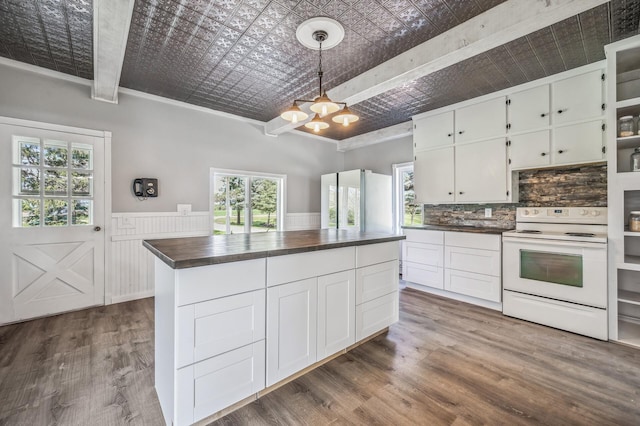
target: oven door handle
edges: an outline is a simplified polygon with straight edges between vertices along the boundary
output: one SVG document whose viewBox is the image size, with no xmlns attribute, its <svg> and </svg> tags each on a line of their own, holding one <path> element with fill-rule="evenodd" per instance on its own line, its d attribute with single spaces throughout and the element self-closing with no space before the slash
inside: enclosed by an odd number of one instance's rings
<svg viewBox="0 0 640 426">
<path fill-rule="evenodd" d="M 583 241 L 579 242 L 562 240 L 548 239 L 539 239 L 529 238 L 511 237 L 503 236 L 502 242 L 515 243 L 523 245 L 542 245 L 558 247 L 592 248 L 606 250 L 607 248 L 607 243 L 602 243 L 587 242 Z"/>
</svg>

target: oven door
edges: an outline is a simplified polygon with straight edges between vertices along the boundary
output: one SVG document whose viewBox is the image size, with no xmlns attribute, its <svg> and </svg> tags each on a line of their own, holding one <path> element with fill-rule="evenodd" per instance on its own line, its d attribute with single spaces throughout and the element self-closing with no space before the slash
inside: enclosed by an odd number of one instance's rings
<svg viewBox="0 0 640 426">
<path fill-rule="evenodd" d="M 599 243 L 577 242 L 511 237 L 503 237 L 503 289 L 601 308 L 607 308 L 607 245 Z"/>
</svg>

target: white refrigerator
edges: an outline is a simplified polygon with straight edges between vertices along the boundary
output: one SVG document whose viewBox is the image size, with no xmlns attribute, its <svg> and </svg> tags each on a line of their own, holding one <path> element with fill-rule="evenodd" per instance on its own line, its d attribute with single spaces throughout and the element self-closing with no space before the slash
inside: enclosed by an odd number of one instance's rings
<svg viewBox="0 0 640 426">
<path fill-rule="evenodd" d="M 368 170 L 353 170 L 321 175 L 321 228 L 353 229 L 370 232 L 393 232 L 392 191 L 392 176 L 374 173 Z"/>
</svg>

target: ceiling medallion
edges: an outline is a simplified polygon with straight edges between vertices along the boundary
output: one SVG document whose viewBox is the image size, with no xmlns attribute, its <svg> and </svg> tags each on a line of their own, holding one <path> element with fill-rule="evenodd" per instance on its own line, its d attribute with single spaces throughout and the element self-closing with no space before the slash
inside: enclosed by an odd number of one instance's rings
<svg viewBox="0 0 640 426">
<path fill-rule="evenodd" d="M 316 17 L 303 22 L 296 31 L 296 35 L 301 44 L 311 49 L 319 50 L 319 64 L 317 73 L 319 81 L 319 96 L 313 100 L 295 99 L 291 107 L 281 114 L 282 118 L 295 124 L 306 119 L 310 116 L 299 107 L 297 103 L 311 103 L 310 110 L 315 113 L 314 118 L 303 125 L 316 132 L 329 127 L 329 123 L 325 122 L 322 118 L 333 113 L 332 121 L 347 126 L 360 118 L 349 110 L 345 102 L 333 102 L 322 88 L 322 48 L 329 49 L 339 44 L 344 36 L 344 29 L 340 23 L 330 18 L 324 17 Z"/>
</svg>

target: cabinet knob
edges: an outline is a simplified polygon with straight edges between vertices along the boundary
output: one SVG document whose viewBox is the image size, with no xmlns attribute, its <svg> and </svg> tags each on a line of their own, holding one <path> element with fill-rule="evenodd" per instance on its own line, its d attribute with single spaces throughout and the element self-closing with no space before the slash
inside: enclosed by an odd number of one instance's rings
<svg viewBox="0 0 640 426">
<path fill-rule="evenodd" d="M 453 192 L 448 192 L 448 195 L 453 195 Z"/>
<path fill-rule="evenodd" d="M 460 134 L 460 135 L 464 133 L 464 131 L 462 130 L 457 133 Z"/>
<path fill-rule="evenodd" d="M 564 150 L 558 150 L 558 153 L 561 154 L 565 152 Z"/>
<path fill-rule="evenodd" d="M 547 116 L 547 113 L 542 113 L 541 116 L 543 118 Z"/>
<path fill-rule="evenodd" d="M 461 195 L 465 193 L 462 191 L 459 192 L 460 196 Z"/>
<path fill-rule="evenodd" d="M 94 229 L 94 231 L 98 232 L 101 231 L 101 227 L 99 226 L 95 226 Z"/>
<path fill-rule="evenodd" d="M 446 136 L 451 137 L 454 135 L 452 133 L 447 133 L 449 134 Z"/>
<path fill-rule="evenodd" d="M 542 151 L 541 156 L 543 156 L 543 157 L 547 155 L 547 153 L 543 152 Z"/>
<path fill-rule="evenodd" d="M 557 111 L 559 113 L 557 114 L 561 114 L 567 110 L 565 109 L 561 109 Z"/>
</svg>

